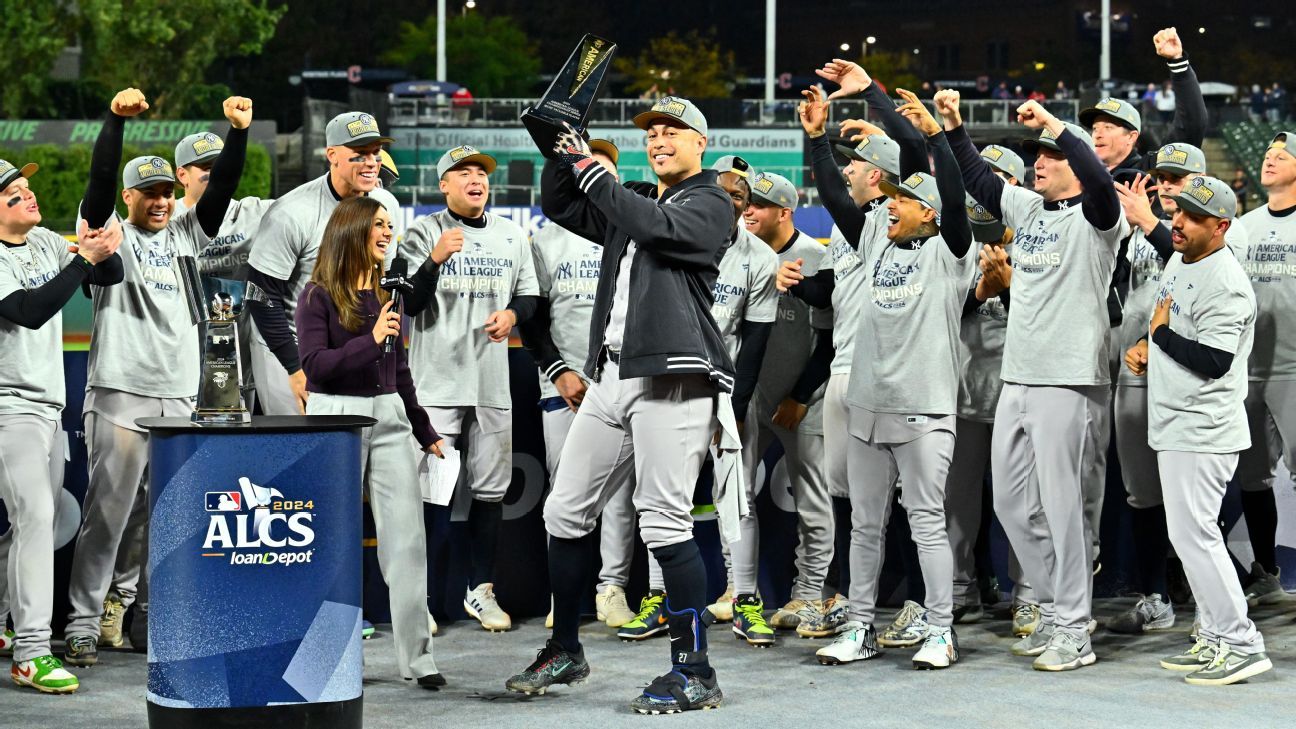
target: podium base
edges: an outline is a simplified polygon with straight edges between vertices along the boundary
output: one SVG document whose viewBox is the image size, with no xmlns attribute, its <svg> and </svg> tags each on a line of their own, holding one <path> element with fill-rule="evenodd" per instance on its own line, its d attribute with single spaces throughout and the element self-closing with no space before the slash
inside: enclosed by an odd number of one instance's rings
<svg viewBox="0 0 1296 729">
<path fill-rule="evenodd" d="M 148 702 L 148 724 L 151 729 L 361 729 L 363 721 L 363 696 L 347 701 L 251 707 L 187 709 L 167 707 Z"/>
</svg>

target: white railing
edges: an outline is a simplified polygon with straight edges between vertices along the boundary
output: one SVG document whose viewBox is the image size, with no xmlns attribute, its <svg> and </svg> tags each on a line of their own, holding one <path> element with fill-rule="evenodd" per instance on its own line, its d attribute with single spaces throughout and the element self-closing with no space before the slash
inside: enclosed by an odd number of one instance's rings
<svg viewBox="0 0 1296 729">
<path fill-rule="evenodd" d="M 403 127 L 432 126 L 516 127 L 522 110 L 535 103 L 535 99 L 509 98 L 474 99 L 470 106 L 455 107 L 451 100 L 397 98 L 390 100 L 388 123 Z M 739 109 L 743 127 L 799 127 L 796 109 L 798 101 L 793 99 L 778 99 L 770 102 L 760 99 L 743 99 L 717 103 L 732 103 Z M 1001 126 L 1014 124 L 1016 109 L 1023 100 L 964 99 L 961 104 L 964 120 L 970 126 Z M 649 108 L 652 101 L 639 99 L 600 99 L 594 105 L 590 119 L 591 126 L 630 127 L 635 115 Z M 867 104 L 859 98 L 835 101 L 829 106 L 829 122 L 832 127 L 840 120 L 852 118 L 869 118 Z M 1065 121 L 1075 121 L 1079 110 L 1078 100 L 1050 101 L 1043 102 L 1050 111 Z"/>
</svg>

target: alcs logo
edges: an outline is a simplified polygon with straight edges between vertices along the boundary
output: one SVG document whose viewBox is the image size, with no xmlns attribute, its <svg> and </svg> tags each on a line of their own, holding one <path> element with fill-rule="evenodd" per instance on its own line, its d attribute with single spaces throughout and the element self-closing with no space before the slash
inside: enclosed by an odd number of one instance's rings
<svg viewBox="0 0 1296 729">
<path fill-rule="evenodd" d="M 229 564 L 277 564 L 288 565 L 310 561 L 314 550 L 296 551 L 313 543 L 316 534 L 312 526 L 314 501 L 286 501 L 278 488 L 258 486 L 244 477 L 239 479 L 240 490 L 209 492 L 205 493 L 205 508 L 210 514 L 208 527 L 202 547 L 205 551 L 214 549 L 247 550 L 269 549 L 276 550 L 252 553 L 231 552 Z"/>
</svg>

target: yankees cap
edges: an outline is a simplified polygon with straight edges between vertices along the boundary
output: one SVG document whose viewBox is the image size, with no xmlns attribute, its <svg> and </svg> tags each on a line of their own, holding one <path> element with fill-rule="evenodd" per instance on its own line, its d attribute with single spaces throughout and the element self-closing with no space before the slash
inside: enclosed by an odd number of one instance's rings
<svg viewBox="0 0 1296 729">
<path fill-rule="evenodd" d="M 662 119 L 678 121 L 702 135 L 707 137 L 708 127 L 705 117 L 695 104 L 687 99 L 671 96 L 664 96 L 653 104 L 650 109 L 635 116 L 632 121 L 636 127 L 646 130 L 655 122 Z"/>
<path fill-rule="evenodd" d="M 1001 240 L 1007 227 L 989 212 L 986 207 L 975 200 L 970 194 L 965 194 L 965 205 L 975 242 L 986 243 Z"/>
<path fill-rule="evenodd" d="M 900 172 L 900 152 L 898 143 L 884 135 L 875 134 L 867 136 L 854 147 L 850 147 L 843 145 L 835 145 L 836 149 L 849 159 L 871 163 L 888 174 L 899 176 Z"/>
<path fill-rule="evenodd" d="M 1123 100 L 1112 98 L 1104 98 L 1094 106 L 1080 112 L 1079 117 L 1080 123 L 1090 129 L 1100 116 L 1109 116 L 1122 126 L 1135 131 L 1141 131 L 1141 114 L 1134 106 Z"/>
<path fill-rule="evenodd" d="M 21 167 L 16 167 L 11 163 L 5 160 L 0 160 L 0 190 L 4 189 L 15 180 L 20 177 L 29 178 L 37 172 L 40 166 L 35 163 L 29 163 L 25 164 Z"/>
<path fill-rule="evenodd" d="M 481 165 L 487 174 L 493 173 L 497 165 L 496 160 L 488 154 L 483 153 L 469 145 L 461 145 L 444 153 L 437 164 L 437 179 L 443 178 L 445 174 L 453 169 L 472 163 Z"/>
<path fill-rule="evenodd" d="M 1184 186 L 1180 193 L 1172 197 L 1182 210 L 1221 219 L 1231 219 L 1236 216 L 1237 202 L 1235 194 L 1228 183 L 1213 177 L 1201 176 L 1194 178 Z"/>
<path fill-rule="evenodd" d="M 796 208 L 798 200 L 798 193 L 796 187 L 787 179 L 781 175 L 761 172 L 751 182 L 751 193 L 752 201 L 783 208 Z"/>
<path fill-rule="evenodd" d="M 745 159 L 737 155 L 725 155 L 716 160 L 712 165 L 711 169 L 719 173 L 726 173 L 730 172 L 741 177 L 755 179 L 756 173 Z"/>
<path fill-rule="evenodd" d="M 125 165 L 122 178 L 124 189 L 132 189 L 151 186 L 160 182 L 176 183 L 176 179 L 171 164 L 163 158 L 158 156 L 141 156 L 131 160 Z"/>
<path fill-rule="evenodd" d="M 1022 148 L 1030 154 L 1038 154 L 1040 148 L 1042 147 L 1061 152 L 1056 140 L 1056 136 L 1047 127 L 1042 129 L 1038 138 L 1029 138 L 1022 141 Z M 1092 137 L 1085 129 L 1073 123 L 1063 122 L 1065 129 L 1086 143 L 1092 149 L 1094 145 Z"/>
<path fill-rule="evenodd" d="M 1154 171 L 1166 172 L 1181 176 L 1191 174 L 1206 174 L 1206 161 L 1203 151 L 1195 146 L 1182 143 L 1172 143 L 1163 146 L 1157 151 L 1155 160 Z"/>
<path fill-rule="evenodd" d="M 177 145 L 175 149 L 175 164 L 177 168 L 214 161 L 223 150 L 224 142 L 217 134 L 210 132 L 200 132 L 185 137 Z"/>
<path fill-rule="evenodd" d="M 893 198 L 897 198 L 902 196 L 914 199 L 924 206 L 934 211 L 939 215 L 941 211 L 941 202 L 937 184 L 933 176 L 927 173 L 917 172 L 908 177 L 898 185 L 885 180 L 880 183 L 879 187 L 884 193 Z"/>
<path fill-rule="evenodd" d="M 327 124 L 325 136 L 326 146 L 346 146 L 350 147 L 365 146 L 377 142 L 388 144 L 394 141 L 390 138 L 382 136 L 376 119 L 368 113 L 353 111 L 337 115 Z"/>
<path fill-rule="evenodd" d="M 1026 167 L 1021 157 L 1010 149 L 999 145 L 991 144 L 982 149 L 980 155 L 991 166 L 1003 173 L 1019 180 L 1023 180 Z"/>
<path fill-rule="evenodd" d="M 588 144 L 592 153 L 599 153 L 609 158 L 615 166 L 619 161 L 619 148 L 610 139 L 589 139 Z"/>
</svg>

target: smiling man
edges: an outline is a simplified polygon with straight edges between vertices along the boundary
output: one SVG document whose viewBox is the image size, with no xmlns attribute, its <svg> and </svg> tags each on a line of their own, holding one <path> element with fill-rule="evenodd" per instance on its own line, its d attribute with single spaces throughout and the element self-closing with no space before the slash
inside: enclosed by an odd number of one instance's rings
<svg viewBox="0 0 1296 729">
<path fill-rule="evenodd" d="M 399 246 L 402 257 L 419 267 L 416 276 L 428 283 L 407 299 L 406 314 L 416 317 L 411 334 L 410 366 L 417 389 L 418 401 L 448 445 L 463 452 L 462 487 L 470 490 L 472 500 L 468 518 L 470 570 L 463 600 L 464 609 L 488 631 L 511 629 L 511 617 L 498 604 L 494 592 L 495 556 L 505 496 L 513 476 L 513 436 L 507 341 L 514 327 L 530 318 L 536 309 L 539 292 L 534 263 L 525 232 L 513 221 L 486 211 L 489 195 L 489 175 L 497 167 L 494 158 L 466 145 L 447 150 L 436 164 L 440 189 L 445 196 L 446 209 L 415 221 Z M 447 538 L 443 528 L 432 533 L 432 562 Z"/>
<path fill-rule="evenodd" d="M 1041 605 L 1041 621 L 1034 631 L 1011 648 L 1016 655 L 1036 656 L 1036 670 L 1065 671 L 1095 662 L 1088 635 L 1092 586 L 1092 552 L 1083 509 L 1082 471 L 1092 458 L 1092 427 L 1108 406 L 1111 376 L 1108 361 L 1110 328 L 1105 301 L 1119 243 L 1129 233 L 1112 180 L 1083 128 L 1062 122 L 1033 100 L 1018 107 L 1018 120 L 1041 134 L 1024 142 L 1026 150 L 1036 152 L 1034 194 L 1003 181 L 976 151 L 961 122 L 958 91 L 944 90 L 935 100 L 968 190 L 990 215 L 1015 231 L 1012 279 L 1012 307 L 1009 311 L 1001 374 L 1004 384 L 996 409 L 991 458 L 995 480 L 994 507 Z M 1032 508 L 1042 508 L 1048 526 L 1046 535 L 1032 533 Z"/>
<path fill-rule="evenodd" d="M 672 670 L 656 678 L 630 705 L 639 713 L 669 713 L 718 706 L 724 698 L 706 653 L 706 570 L 693 536 L 692 499 L 697 476 L 720 423 L 722 448 L 731 451 L 738 437 L 725 392 L 732 391 L 735 369 L 710 311 L 719 262 L 734 226 L 733 204 L 717 183 L 717 173 L 700 167 L 707 140 L 706 119 L 692 102 L 667 95 L 633 120 L 646 134 L 645 151 L 658 183 L 632 182 L 621 185 L 593 159 L 588 143 L 570 128 L 560 138 L 542 174 L 542 209 L 552 221 L 604 247 L 584 372 L 593 381 L 573 422 L 543 514 L 550 537 L 548 564 L 554 603 L 553 635 L 526 670 L 506 680 L 506 689 L 523 693 L 543 693 L 553 685 L 583 682 L 591 673 L 578 634 L 594 530 L 602 507 L 633 469 L 635 506 L 643 539 L 663 570 Z"/>
<path fill-rule="evenodd" d="M 123 284 L 111 287 L 91 286 L 94 318 L 87 369 L 87 390 L 83 407 L 89 468 L 89 482 L 69 586 L 70 613 L 65 635 L 67 663 L 83 666 L 96 664 L 101 612 L 128 519 L 137 499 L 146 497 L 140 485 L 147 466 L 148 433 L 136 424 L 138 417 L 189 417 L 199 382 L 199 336 L 186 304 L 178 257 L 194 257 L 218 230 L 242 171 L 252 108 L 251 99 L 230 96 L 223 104 L 224 115 L 231 125 L 225 151 L 213 169 L 209 188 L 195 208 L 173 218 L 175 178 L 170 163 L 161 157 L 145 156 L 130 160 L 122 171 L 123 197 L 128 213 L 122 225 L 124 239 L 119 252 L 125 269 Z M 120 106 L 137 114 L 148 107 L 141 93 Z"/>
<path fill-rule="evenodd" d="M 329 172 L 285 194 L 267 210 L 257 231 L 248 260 L 247 307 L 255 323 L 251 362 L 262 411 L 268 415 L 303 415 L 307 396 L 305 375 L 301 370 L 295 332 L 294 314 L 298 297 L 309 280 L 315 264 L 324 229 L 333 210 L 343 198 L 367 194 L 378 186 L 382 147 L 393 140 L 382 135 L 376 120 L 370 114 L 354 111 L 335 116 L 326 126 L 324 154 Z"/>
</svg>

